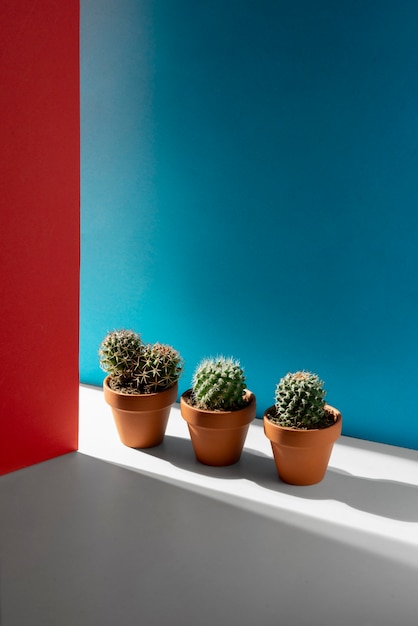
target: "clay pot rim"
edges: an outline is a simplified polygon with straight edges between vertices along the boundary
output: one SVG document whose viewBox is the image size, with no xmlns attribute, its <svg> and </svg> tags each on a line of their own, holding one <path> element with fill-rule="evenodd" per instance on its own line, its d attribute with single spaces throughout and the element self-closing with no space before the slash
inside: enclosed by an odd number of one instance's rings
<svg viewBox="0 0 418 626">
<path fill-rule="evenodd" d="M 192 393 L 192 388 L 185 390 L 181 396 L 181 398 L 188 406 L 194 410 L 203 414 L 220 414 L 218 415 L 234 414 L 238 412 L 248 408 L 255 400 L 255 396 L 253 392 L 247 389 L 244 390 L 244 397 L 248 398 L 248 402 L 242 406 L 236 409 L 231 410 L 211 409 L 205 409 L 197 407 L 192 404 L 188 401 Z"/>
<path fill-rule="evenodd" d="M 109 385 L 109 381 L 112 377 L 107 375 L 103 382 L 103 386 L 105 399 L 111 406 L 123 410 L 132 411 L 155 410 L 163 407 L 169 404 L 173 404 L 177 398 L 178 392 L 178 382 L 166 389 L 159 391 L 150 393 L 134 394 L 123 393 L 113 389 Z"/>
<path fill-rule="evenodd" d="M 326 410 L 334 414 L 334 423 L 327 426 L 323 428 L 313 428 L 305 429 L 293 427 L 283 426 L 272 421 L 267 415 L 275 410 L 275 405 L 268 407 L 265 411 L 263 417 L 264 421 L 266 422 L 274 428 L 278 428 L 278 429 L 292 433 L 313 433 L 327 431 L 333 428 L 342 421 L 342 415 L 340 411 L 334 407 L 330 405 L 326 404 L 325 407 Z"/>
<path fill-rule="evenodd" d="M 190 404 L 187 400 L 192 392 L 191 387 L 181 395 L 180 400 L 181 413 L 186 422 L 191 423 L 198 424 L 202 427 L 215 428 L 223 428 L 236 425 L 249 424 L 256 416 L 256 399 L 255 394 L 251 391 L 245 388 L 245 396 L 249 398 L 249 402 L 239 409 L 225 411 L 219 410 L 201 409 Z"/>
<path fill-rule="evenodd" d="M 173 389 L 177 385 L 178 387 L 178 380 L 172 386 L 162 390 L 156 392 L 146 393 L 125 393 L 121 391 L 111 388 L 109 384 L 109 380 L 113 377 L 109 375 L 104 378 L 103 384 L 111 393 L 119 395 L 125 397 L 148 397 L 157 396 L 163 393 Z"/>
<path fill-rule="evenodd" d="M 265 434 L 270 441 L 280 445 L 294 447 L 308 447 L 327 444 L 338 439 L 341 434 L 342 426 L 342 416 L 339 411 L 330 405 L 326 405 L 327 409 L 332 411 L 336 417 L 335 422 L 329 426 L 324 428 L 308 429 L 300 429 L 281 426 L 271 421 L 266 415 L 274 406 L 267 409 L 264 414 L 263 424 Z"/>
</svg>

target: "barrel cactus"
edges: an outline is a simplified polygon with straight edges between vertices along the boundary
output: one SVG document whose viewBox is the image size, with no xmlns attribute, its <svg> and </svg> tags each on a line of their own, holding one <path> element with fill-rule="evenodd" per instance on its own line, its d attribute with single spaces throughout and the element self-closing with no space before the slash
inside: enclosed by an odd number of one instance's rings
<svg viewBox="0 0 418 626">
<path fill-rule="evenodd" d="M 183 366 L 183 360 L 179 352 L 170 346 L 158 343 L 152 344 L 143 344 L 139 334 L 131 330 L 120 329 L 108 333 L 101 343 L 99 350 L 99 362 L 101 367 L 110 377 L 109 384 L 112 389 L 125 393 L 136 394 L 151 393 L 167 389 L 177 382 L 182 372 Z"/>
<path fill-rule="evenodd" d="M 323 381 L 314 373 L 303 371 L 299 371 L 294 373 L 289 373 L 281 379 L 277 385 L 275 395 L 275 414 L 269 417 L 271 420 L 281 426 L 303 429 L 319 428 L 327 425 L 327 417 L 325 409 L 325 397 L 326 393 Z"/>
<path fill-rule="evenodd" d="M 139 371 L 136 377 L 138 387 L 142 393 L 151 393 L 163 390 L 168 388 L 175 384 L 181 375 L 183 368 L 183 361 L 179 352 L 169 345 L 156 343 L 144 345 L 141 355 Z"/>
<path fill-rule="evenodd" d="M 115 385 L 126 386 L 131 385 L 139 366 L 139 359 L 142 347 L 142 342 L 139 334 L 131 330 L 121 329 L 109 332 L 103 340 L 99 349 L 99 362 L 102 369 L 112 377 Z"/>
<path fill-rule="evenodd" d="M 240 365 L 239 361 L 221 356 L 214 358 L 208 358 L 201 361 L 194 372 L 192 384 L 192 394 L 191 399 L 195 407 L 202 409 L 228 411 L 240 408 L 245 404 L 244 396 L 246 383 L 243 369 Z"/>
</svg>

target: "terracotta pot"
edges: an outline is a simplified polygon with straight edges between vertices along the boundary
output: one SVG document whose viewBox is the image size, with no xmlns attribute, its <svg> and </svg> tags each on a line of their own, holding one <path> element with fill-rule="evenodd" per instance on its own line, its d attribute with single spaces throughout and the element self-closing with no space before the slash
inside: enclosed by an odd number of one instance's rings
<svg viewBox="0 0 418 626">
<path fill-rule="evenodd" d="M 249 401 L 247 405 L 234 411 L 214 411 L 199 409 L 190 405 L 187 401 L 190 397 L 192 389 L 188 389 L 181 397 L 180 402 L 181 414 L 187 423 L 196 459 L 203 464 L 214 466 L 224 466 L 233 464 L 239 461 L 245 441 L 250 423 L 256 415 L 256 398 L 251 391 L 245 389 L 245 396 Z"/>
<path fill-rule="evenodd" d="M 178 393 L 178 383 L 168 389 L 157 393 L 133 395 L 116 392 L 108 386 L 109 377 L 106 377 L 103 384 L 105 400 L 111 407 L 119 438 L 124 445 L 134 448 L 147 448 L 157 446 L 163 441 L 172 404 L 176 401 Z"/>
<path fill-rule="evenodd" d="M 264 431 L 271 443 L 274 459 L 279 477 L 284 482 L 295 485 L 311 485 L 320 482 L 325 475 L 334 444 L 341 434 L 342 424 L 341 412 L 327 404 L 326 409 L 334 414 L 335 423 L 330 426 L 320 429 L 299 430 L 280 426 L 270 420 L 267 415 L 274 412 L 274 406 L 268 408 L 264 415 Z"/>
</svg>

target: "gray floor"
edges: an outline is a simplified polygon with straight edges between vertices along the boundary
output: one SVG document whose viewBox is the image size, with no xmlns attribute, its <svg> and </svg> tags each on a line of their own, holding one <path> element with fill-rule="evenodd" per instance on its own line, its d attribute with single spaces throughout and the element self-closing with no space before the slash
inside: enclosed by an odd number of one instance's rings
<svg viewBox="0 0 418 626">
<path fill-rule="evenodd" d="M 177 624 L 182 626 L 239 625 L 342 626 L 418 626 L 418 567 L 381 556 L 374 551 L 362 550 L 281 522 L 79 453 L 74 453 L 0 478 L 1 626 L 116 626 Z"/>
</svg>

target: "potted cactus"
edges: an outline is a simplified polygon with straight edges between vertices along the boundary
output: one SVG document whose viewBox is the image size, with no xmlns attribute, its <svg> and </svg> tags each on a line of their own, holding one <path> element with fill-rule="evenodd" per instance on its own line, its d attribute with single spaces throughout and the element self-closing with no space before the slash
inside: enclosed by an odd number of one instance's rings
<svg viewBox="0 0 418 626">
<path fill-rule="evenodd" d="M 253 393 L 246 389 L 245 374 L 239 362 L 231 358 L 220 356 L 216 358 L 207 358 L 202 360 L 195 369 L 192 382 L 192 388 L 183 393 L 180 400 L 181 414 L 187 423 L 195 455 L 198 461 L 206 465 L 219 466 L 229 465 L 237 462 L 240 458 L 250 423 L 256 415 L 256 399 Z"/>
<path fill-rule="evenodd" d="M 275 397 L 275 404 L 267 409 L 264 415 L 264 430 L 271 443 L 277 471 L 281 480 L 294 485 L 309 485 L 321 482 L 327 469 L 333 446 L 341 433 L 342 423 L 341 413 L 333 407 L 325 403 L 325 391 L 323 383 L 315 373 L 303 371 L 289 373 L 280 380 L 276 388 Z"/>
<path fill-rule="evenodd" d="M 146 448 L 159 445 L 164 437 L 171 407 L 178 395 L 178 380 L 183 370 L 183 361 L 178 351 L 170 346 L 158 343 L 152 344 L 143 343 L 139 334 L 131 330 L 122 329 L 109 332 L 104 338 L 99 349 L 99 358 L 100 366 L 107 374 L 103 384 L 105 400 L 111 407 L 117 430 L 121 441 L 127 446 L 135 448 Z"/>
</svg>

